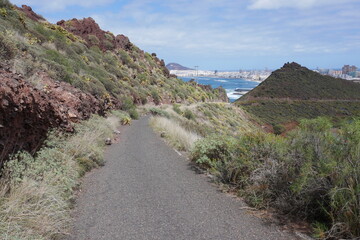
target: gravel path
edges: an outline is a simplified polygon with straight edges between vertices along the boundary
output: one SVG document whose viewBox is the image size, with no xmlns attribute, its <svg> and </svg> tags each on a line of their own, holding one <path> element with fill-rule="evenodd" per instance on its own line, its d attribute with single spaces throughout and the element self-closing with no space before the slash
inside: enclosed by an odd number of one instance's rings
<svg viewBox="0 0 360 240">
<path fill-rule="evenodd" d="M 83 190 L 78 198 L 75 213 L 75 229 L 69 239 L 88 240 L 110 240 L 114 239 L 125 240 L 176 240 L 181 239 L 185 240 L 212 239 L 216 240 L 237 239 L 249 240 L 296 239 L 293 235 L 281 231 L 274 225 L 266 224 L 260 219 L 246 212 L 242 207 L 246 206 L 243 202 L 221 192 L 209 182 L 208 178 L 195 173 L 190 167 L 187 161 L 164 143 L 152 130 L 148 125 L 148 119 L 144 118 L 123 129 L 120 138 L 120 143 L 112 145 L 107 151 L 106 156 L 107 163 L 103 168 L 94 171 L 84 178 Z"/>
</svg>

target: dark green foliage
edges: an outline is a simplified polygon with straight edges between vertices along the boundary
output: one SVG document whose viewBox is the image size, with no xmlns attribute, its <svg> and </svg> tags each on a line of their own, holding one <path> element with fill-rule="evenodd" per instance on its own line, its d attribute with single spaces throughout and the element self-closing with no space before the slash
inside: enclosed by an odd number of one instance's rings
<svg viewBox="0 0 360 240">
<path fill-rule="evenodd" d="M 177 114 L 182 115 L 182 110 L 181 112 L 180 105 L 178 104 L 173 104 L 173 109 Z"/>
<path fill-rule="evenodd" d="M 152 115 L 157 116 L 161 116 L 165 117 L 170 118 L 169 114 L 165 111 L 158 108 L 150 108 L 149 110 Z"/>
<path fill-rule="evenodd" d="M 157 105 L 160 104 L 160 97 L 157 91 L 156 90 L 152 90 L 151 93 L 151 95 L 155 104 Z"/>
<path fill-rule="evenodd" d="M 139 119 L 139 114 L 135 108 L 133 108 L 128 111 L 128 112 L 131 118 L 136 120 Z"/>
<path fill-rule="evenodd" d="M 16 46 L 15 45 L 7 35 L 6 37 L 6 33 L 0 33 L 0 59 L 9 60 L 15 57 L 17 50 Z"/>
<path fill-rule="evenodd" d="M 276 125 L 273 125 L 274 134 L 278 135 L 282 134 L 285 130 L 285 129 L 282 125 L 278 124 L 274 124 Z"/>
<path fill-rule="evenodd" d="M 250 113 L 254 115 L 266 123 L 273 124 L 285 123 L 293 121 L 298 121 L 301 119 L 310 119 L 322 116 L 326 116 L 331 118 L 336 123 L 343 119 L 349 119 L 360 116 L 360 102 L 354 101 L 301 101 L 303 100 L 294 101 L 266 100 L 253 100 L 255 101 L 239 102 L 237 104 Z"/>
<path fill-rule="evenodd" d="M 91 45 L 99 45 L 100 41 L 95 35 L 90 35 L 89 34 L 88 39 Z"/>
<path fill-rule="evenodd" d="M 123 97 L 122 99 L 121 110 L 127 111 L 134 108 L 135 107 L 133 101 L 131 97 Z"/>
<path fill-rule="evenodd" d="M 322 75 L 299 65 L 295 63 L 289 63 L 291 64 L 286 64 L 280 69 L 273 72 L 270 77 L 269 77 L 257 87 L 240 99 L 240 101 L 252 98 L 284 98 L 308 100 L 311 99 L 340 99 L 344 100 L 356 99 L 360 99 L 360 85 L 347 80 Z"/>
<path fill-rule="evenodd" d="M 196 118 L 194 114 L 190 109 L 186 109 L 183 114 L 184 117 L 190 120 L 195 120 L 195 118 Z"/>
<path fill-rule="evenodd" d="M 193 160 L 209 168 L 217 174 L 221 180 L 238 187 L 239 191 L 251 205 L 262 208 L 269 206 L 274 207 L 283 213 L 306 219 L 327 230 L 325 235 L 330 238 L 355 238 L 360 236 L 360 153 L 359 149 L 360 143 L 360 119 L 342 127 L 338 132 L 334 133 L 331 121 L 325 118 L 318 118 L 313 120 L 302 120 L 298 129 L 290 133 L 286 138 L 261 132 L 245 134 L 234 140 L 228 140 L 228 137 L 208 137 L 198 142 L 191 155 Z"/>
<path fill-rule="evenodd" d="M 97 167 L 97 164 L 93 161 L 88 158 L 84 157 L 79 157 L 81 158 L 77 158 L 76 160 L 79 165 L 80 168 L 79 171 L 80 176 L 84 176 L 86 172 L 88 172 L 94 168 Z"/>
<path fill-rule="evenodd" d="M 0 0 L 0 8 L 10 8 L 11 7 L 11 3 L 7 0 Z"/>
<path fill-rule="evenodd" d="M 68 59 L 60 53 L 58 51 L 52 50 L 46 50 L 45 53 L 45 58 L 51 61 L 53 61 L 69 69 L 71 69 L 71 65 Z"/>
<path fill-rule="evenodd" d="M 194 149 L 192 150 L 191 157 L 194 160 L 199 164 L 206 167 L 218 167 L 225 164 L 231 157 L 232 153 L 232 148 L 233 148 L 232 144 L 233 142 L 231 138 L 213 135 L 206 138 L 200 140 L 196 142 Z"/>
</svg>

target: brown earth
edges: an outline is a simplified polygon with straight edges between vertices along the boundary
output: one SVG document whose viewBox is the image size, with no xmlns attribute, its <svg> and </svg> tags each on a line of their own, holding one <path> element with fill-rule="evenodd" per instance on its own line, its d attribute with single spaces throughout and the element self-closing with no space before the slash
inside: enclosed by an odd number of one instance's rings
<svg viewBox="0 0 360 240">
<path fill-rule="evenodd" d="M 99 100 L 89 94 L 84 93 L 68 84 L 51 80 L 46 73 L 39 73 L 35 84 L 30 84 L 19 74 L 12 73 L 9 68 L 0 67 L 0 169 L 5 159 L 11 154 L 21 150 L 25 150 L 34 153 L 40 148 L 48 132 L 52 128 L 61 128 L 66 131 L 73 131 L 72 123 L 81 120 L 89 118 L 94 112 L 103 116 L 105 108 L 109 107 L 108 101 Z"/>
<path fill-rule="evenodd" d="M 22 12 L 29 18 L 35 21 L 45 21 L 45 19 L 41 16 L 35 13 L 32 9 L 32 8 L 26 5 L 22 5 L 20 9 L 20 7 L 15 7 Z"/>
<path fill-rule="evenodd" d="M 95 20 L 90 17 L 89 18 L 85 18 L 81 20 L 74 18 L 71 20 L 66 21 L 64 20 L 57 22 L 57 24 L 75 35 L 79 36 L 85 40 L 88 47 L 95 45 L 100 47 L 99 48 L 104 51 L 109 50 L 113 50 L 118 48 L 126 50 L 131 50 L 132 44 L 129 39 L 129 38 L 121 34 L 115 37 L 111 32 L 107 32 L 103 31 L 95 21 Z"/>
<path fill-rule="evenodd" d="M 116 36 L 112 33 L 108 31 L 103 31 L 95 21 L 95 20 L 90 17 L 79 20 L 75 18 L 67 21 L 63 20 L 57 22 L 57 24 L 73 34 L 79 36 L 84 39 L 88 47 L 94 46 L 98 46 L 102 51 L 110 50 L 121 49 L 128 51 L 132 49 L 133 45 L 130 41 L 129 38 L 121 34 Z M 162 70 L 163 74 L 170 78 L 170 71 L 166 68 L 164 60 L 157 58 L 155 53 L 152 53 L 153 56 L 157 64 Z M 145 57 L 144 52 L 140 50 L 141 57 Z"/>
</svg>

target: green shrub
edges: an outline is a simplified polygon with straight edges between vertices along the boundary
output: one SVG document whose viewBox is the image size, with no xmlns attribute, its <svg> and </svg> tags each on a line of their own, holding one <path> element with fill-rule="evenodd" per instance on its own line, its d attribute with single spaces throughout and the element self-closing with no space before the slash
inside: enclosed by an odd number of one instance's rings
<svg viewBox="0 0 360 240">
<path fill-rule="evenodd" d="M 160 97 L 157 91 L 156 90 L 152 90 L 151 93 L 151 95 L 155 104 L 157 105 L 160 104 Z"/>
<path fill-rule="evenodd" d="M 7 0 L 0 0 L 0 8 L 10 8 L 11 7 L 11 3 Z"/>
<path fill-rule="evenodd" d="M 135 106 L 131 97 L 123 97 L 121 101 L 121 110 L 127 111 L 131 109 L 135 108 Z"/>
<path fill-rule="evenodd" d="M 195 120 L 195 118 L 196 118 L 194 114 L 190 109 L 186 109 L 183 113 L 183 116 L 188 119 L 191 120 Z"/>
<path fill-rule="evenodd" d="M 178 104 L 173 104 L 173 109 L 177 114 L 182 115 L 182 110 L 181 112 L 180 105 Z"/>
<path fill-rule="evenodd" d="M 170 118 L 169 112 L 168 114 L 166 111 L 165 111 L 158 108 L 150 108 L 149 111 L 152 115 L 157 116 L 164 116 L 162 117 Z"/>
<path fill-rule="evenodd" d="M 274 134 L 279 135 L 281 134 L 286 130 L 283 125 L 279 124 L 274 124 L 273 127 Z"/>
<path fill-rule="evenodd" d="M 7 10 L 5 9 L 7 8 L 0 8 L 0 14 L 2 17 L 6 17 L 8 14 Z"/>
<path fill-rule="evenodd" d="M 94 35 L 88 35 L 88 39 L 91 45 L 99 45 L 100 44 L 100 40 Z"/>
<path fill-rule="evenodd" d="M 80 157 L 76 159 L 76 160 L 79 166 L 79 172 L 80 176 L 84 176 L 86 172 L 88 172 L 92 169 L 98 166 L 97 165 L 95 162 L 88 158 L 84 157 Z"/>
<path fill-rule="evenodd" d="M 324 118 L 309 120 L 302 120 L 299 127 L 296 131 L 290 132 L 286 138 L 261 132 L 252 132 L 241 135 L 238 139 L 230 140 L 226 137 L 208 137 L 196 143 L 191 155 L 192 160 L 214 171 L 221 180 L 238 187 L 239 191 L 252 206 L 263 208 L 270 206 L 276 208 L 281 212 L 302 218 L 314 223 L 316 235 L 326 238 L 355 238 L 360 236 L 359 228 L 360 222 L 360 164 L 360 119 L 348 124 L 341 130 L 335 133 L 329 120 Z"/>
<path fill-rule="evenodd" d="M 134 108 L 133 108 L 128 111 L 131 118 L 136 120 L 139 119 L 139 115 L 138 111 Z"/>
<path fill-rule="evenodd" d="M 17 49 L 12 39 L 5 33 L 0 33 L 0 59 L 9 60 L 15 57 L 17 50 Z"/>
<path fill-rule="evenodd" d="M 217 168 L 217 171 L 224 167 L 224 165 L 232 158 L 233 139 L 220 136 L 213 135 L 200 140 L 196 142 L 194 147 L 191 153 L 191 159 L 197 163 L 203 166 L 210 168 Z"/>
</svg>

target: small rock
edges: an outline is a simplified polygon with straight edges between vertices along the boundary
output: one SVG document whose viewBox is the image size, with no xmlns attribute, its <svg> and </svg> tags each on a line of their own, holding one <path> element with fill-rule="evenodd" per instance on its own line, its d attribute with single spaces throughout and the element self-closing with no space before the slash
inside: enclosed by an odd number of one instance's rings
<svg viewBox="0 0 360 240">
<path fill-rule="evenodd" d="M 77 118 L 77 115 L 69 111 L 68 113 L 68 117 L 71 118 Z"/>
<path fill-rule="evenodd" d="M 114 130 L 113 133 L 116 134 L 120 134 L 121 132 L 117 130 Z"/>
<path fill-rule="evenodd" d="M 105 141 L 106 146 L 107 145 L 111 145 L 112 143 L 111 139 L 109 138 L 108 137 Z"/>
</svg>

